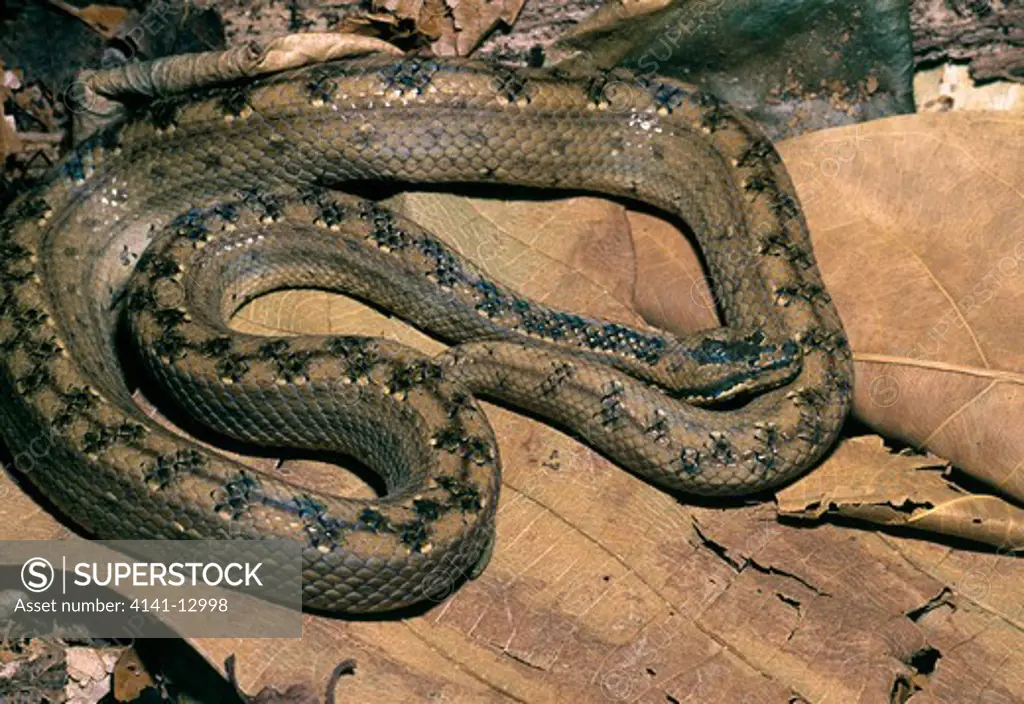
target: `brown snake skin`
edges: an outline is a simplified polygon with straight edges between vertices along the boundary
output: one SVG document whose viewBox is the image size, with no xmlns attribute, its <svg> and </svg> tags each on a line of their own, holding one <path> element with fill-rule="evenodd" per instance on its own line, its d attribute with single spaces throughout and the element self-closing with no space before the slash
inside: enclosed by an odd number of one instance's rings
<svg viewBox="0 0 1024 704">
<path fill-rule="evenodd" d="M 430 598 L 487 563 L 500 484 L 498 448 L 474 395 L 492 398 L 552 420 L 639 476 L 675 491 L 740 496 L 775 486 L 808 469 L 830 448 L 848 411 L 853 367 L 843 328 L 820 279 L 793 186 L 773 146 L 743 115 L 707 94 L 671 80 L 613 73 L 577 78 L 457 60 L 377 56 L 331 63 L 129 103 L 129 120 L 78 147 L 48 184 L 19 198 L 6 212 L 0 234 L 1 425 L 19 470 L 73 521 L 100 538 L 289 538 L 303 544 L 305 606 L 341 612 L 385 611 Z M 727 327 L 679 338 L 550 309 L 504 288 L 423 230 L 380 207 L 336 192 L 345 182 L 382 180 L 415 183 L 484 182 L 589 191 L 637 200 L 687 221 L 703 251 Z M 382 475 L 388 491 L 381 499 L 359 500 L 313 492 L 224 458 L 156 424 L 135 403 L 124 377 L 125 353 L 114 341 L 123 318 L 148 372 L 178 405 L 217 432 L 272 448 L 325 449 L 354 456 Z M 350 336 L 257 337 L 234 332 L 226 322 L 243 304 L 268 290 L 320 287 L 368 299 L 456 346 L 435 359 L 388 340 Z"/>
</svg>

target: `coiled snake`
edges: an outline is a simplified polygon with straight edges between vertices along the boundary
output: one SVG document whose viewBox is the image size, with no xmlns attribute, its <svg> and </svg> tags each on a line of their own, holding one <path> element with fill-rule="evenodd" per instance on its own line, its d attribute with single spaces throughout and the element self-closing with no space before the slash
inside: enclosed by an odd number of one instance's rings
<svg viewBox="0 0 1024 704">
<path fill-rule="evenodd" d="M 841 323 L 821 282 L 794 189 L 772 144 L 740 113 L 705 93 L 673 80 L 611 72 L 579 78 L 460 60 L 374 55 L 255 76 L 225 65 L 238 51 L 168 59 L 96 75 L 93 85 L 119 85 L 128 118 L 80 144 L 47 184 L 15 201 L 3 219 L 0 243 L 2 428 L 19 468 L 70 518 L 99 538 L 282 537 L 302 541 L 305 605 L 344 612 L 382 611 L 425 600 L 440 586 L 483 567 L 493 535 L 500 479 L 498 447 L 474 394 L 496 399 L 561 424 L 623 467 L 668 489 L 711 495 L 742 495 L 774 486 L 811 467 L 834 441 L 850 404 L 851 358 Z M 679 337 L 554 310 L 516 295 L 412 223 L 374 204 L 336 193 L 345 182 L 370 180 L 416 183 L 484 182 L 589 191 L 641 201 L 687 221 L 703 250 L 727 327 Z M 310 491 L 231 461 L 157 425 L 134 403 L 122 370 L 124 356 L 115 343 L 123 313 L 148 371 L 184 410 L 222 434 L 272 447 L 326 449 L 354 456 L 382 475 L 388 491 L 381 499 L 359 500 Z M 241 305 L 268 291 L 294 287 L 322 287 L 370 300 L 455 346 L 434 359 L 385 339 L 345 336 L 257 337 L 233 331 L 226 322 Z M 262 52 L 248 46 L 250 65 Z"/>
</svg>

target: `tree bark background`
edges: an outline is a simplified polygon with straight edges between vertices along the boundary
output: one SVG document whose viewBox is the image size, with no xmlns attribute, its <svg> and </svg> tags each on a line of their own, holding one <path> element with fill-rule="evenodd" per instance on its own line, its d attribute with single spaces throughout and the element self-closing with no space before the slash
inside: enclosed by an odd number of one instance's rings
<svg viewBox="0 0 1024 704">
<path fill-rule="evenodd" d="M 915 56 L 919 64 L 931 64 L 947 60 L 969 61 L 972 79 L 979 81 L 1002 78 L 1024 83 L 1024 4 L 1018 0 L 913 0 L 910 7 Z"/>
</svg>

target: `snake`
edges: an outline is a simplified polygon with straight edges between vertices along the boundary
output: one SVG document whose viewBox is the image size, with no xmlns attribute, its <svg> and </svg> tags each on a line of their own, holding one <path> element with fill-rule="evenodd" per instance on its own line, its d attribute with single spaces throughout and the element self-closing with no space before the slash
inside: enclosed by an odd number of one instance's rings
<svg viewBox="0 0 1024 704">
<path fill-rule="evenodd" d="M 204 52 L 97 71 L 90 85 L 106 88 L 124 114 L 75 146 L 47 180 L 13 200 L 0 221 L 0 426 L 18 472 L 77 527 L 101 539 L 284 539 L 301 550 L 303 607 L 342 614 L 387 612 L 430 600 L 483 571 L 493 547 L 501 477 L 499 449 L 480 398 L 521 410 L 559 427 L 647 482 L 682 495 L 744 497 L 777 487 L 815 466 L 835 442 L 851 405 L 852 356 L 839 316 L 820 276 L 797 192 L 771 139 L 740 110 L 694 86 L 669 78 L 612 69 L 586 73 L 514 67 L 472 59 L 374 53 L 255 73 L 228 67 L 229 52 Z M 653 209 L 688 229 L 701 249 L 724 325 L 684 335 L 582 315 L 521 296 L 432 233 L 376 201 L 345 193 L 352 184 L 461 187 L 480 183 L 602 195 Z M 232 328 L 232 316 L 253 299 L 272 291 L 308 288 L 342 293 L 389 311 L 449 345 L 432 357 L 390 339 L 356 335 L 255 335 Z M 252 468 L 151 417 L 137 402 L 129 376 L 140 376 L 217 439 L 355 458 L 379 476 L 385 489 L 369 499 L 305 487 L 283 473 Z M 250 66 L 267 48 L 253 42 L 245 48 Z"/>
</svg>

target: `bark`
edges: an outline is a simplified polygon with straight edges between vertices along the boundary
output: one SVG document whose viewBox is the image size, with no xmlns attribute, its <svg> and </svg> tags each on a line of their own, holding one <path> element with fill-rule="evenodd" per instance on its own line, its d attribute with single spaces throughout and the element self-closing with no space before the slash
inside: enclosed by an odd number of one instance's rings
<svg viewBox="0 0 1024 704">
<path fill-rule="evenodd" d="M 979 81 L 1002 78 L 1024 83 L 1024 3 L 1019 0 L 914 0 L 911 5 L 911 25 L 915 37 L 914 48 L 918 64 L 929 64 L 946 61 L 969 61 L 972 79 Z"/>
</svg>

